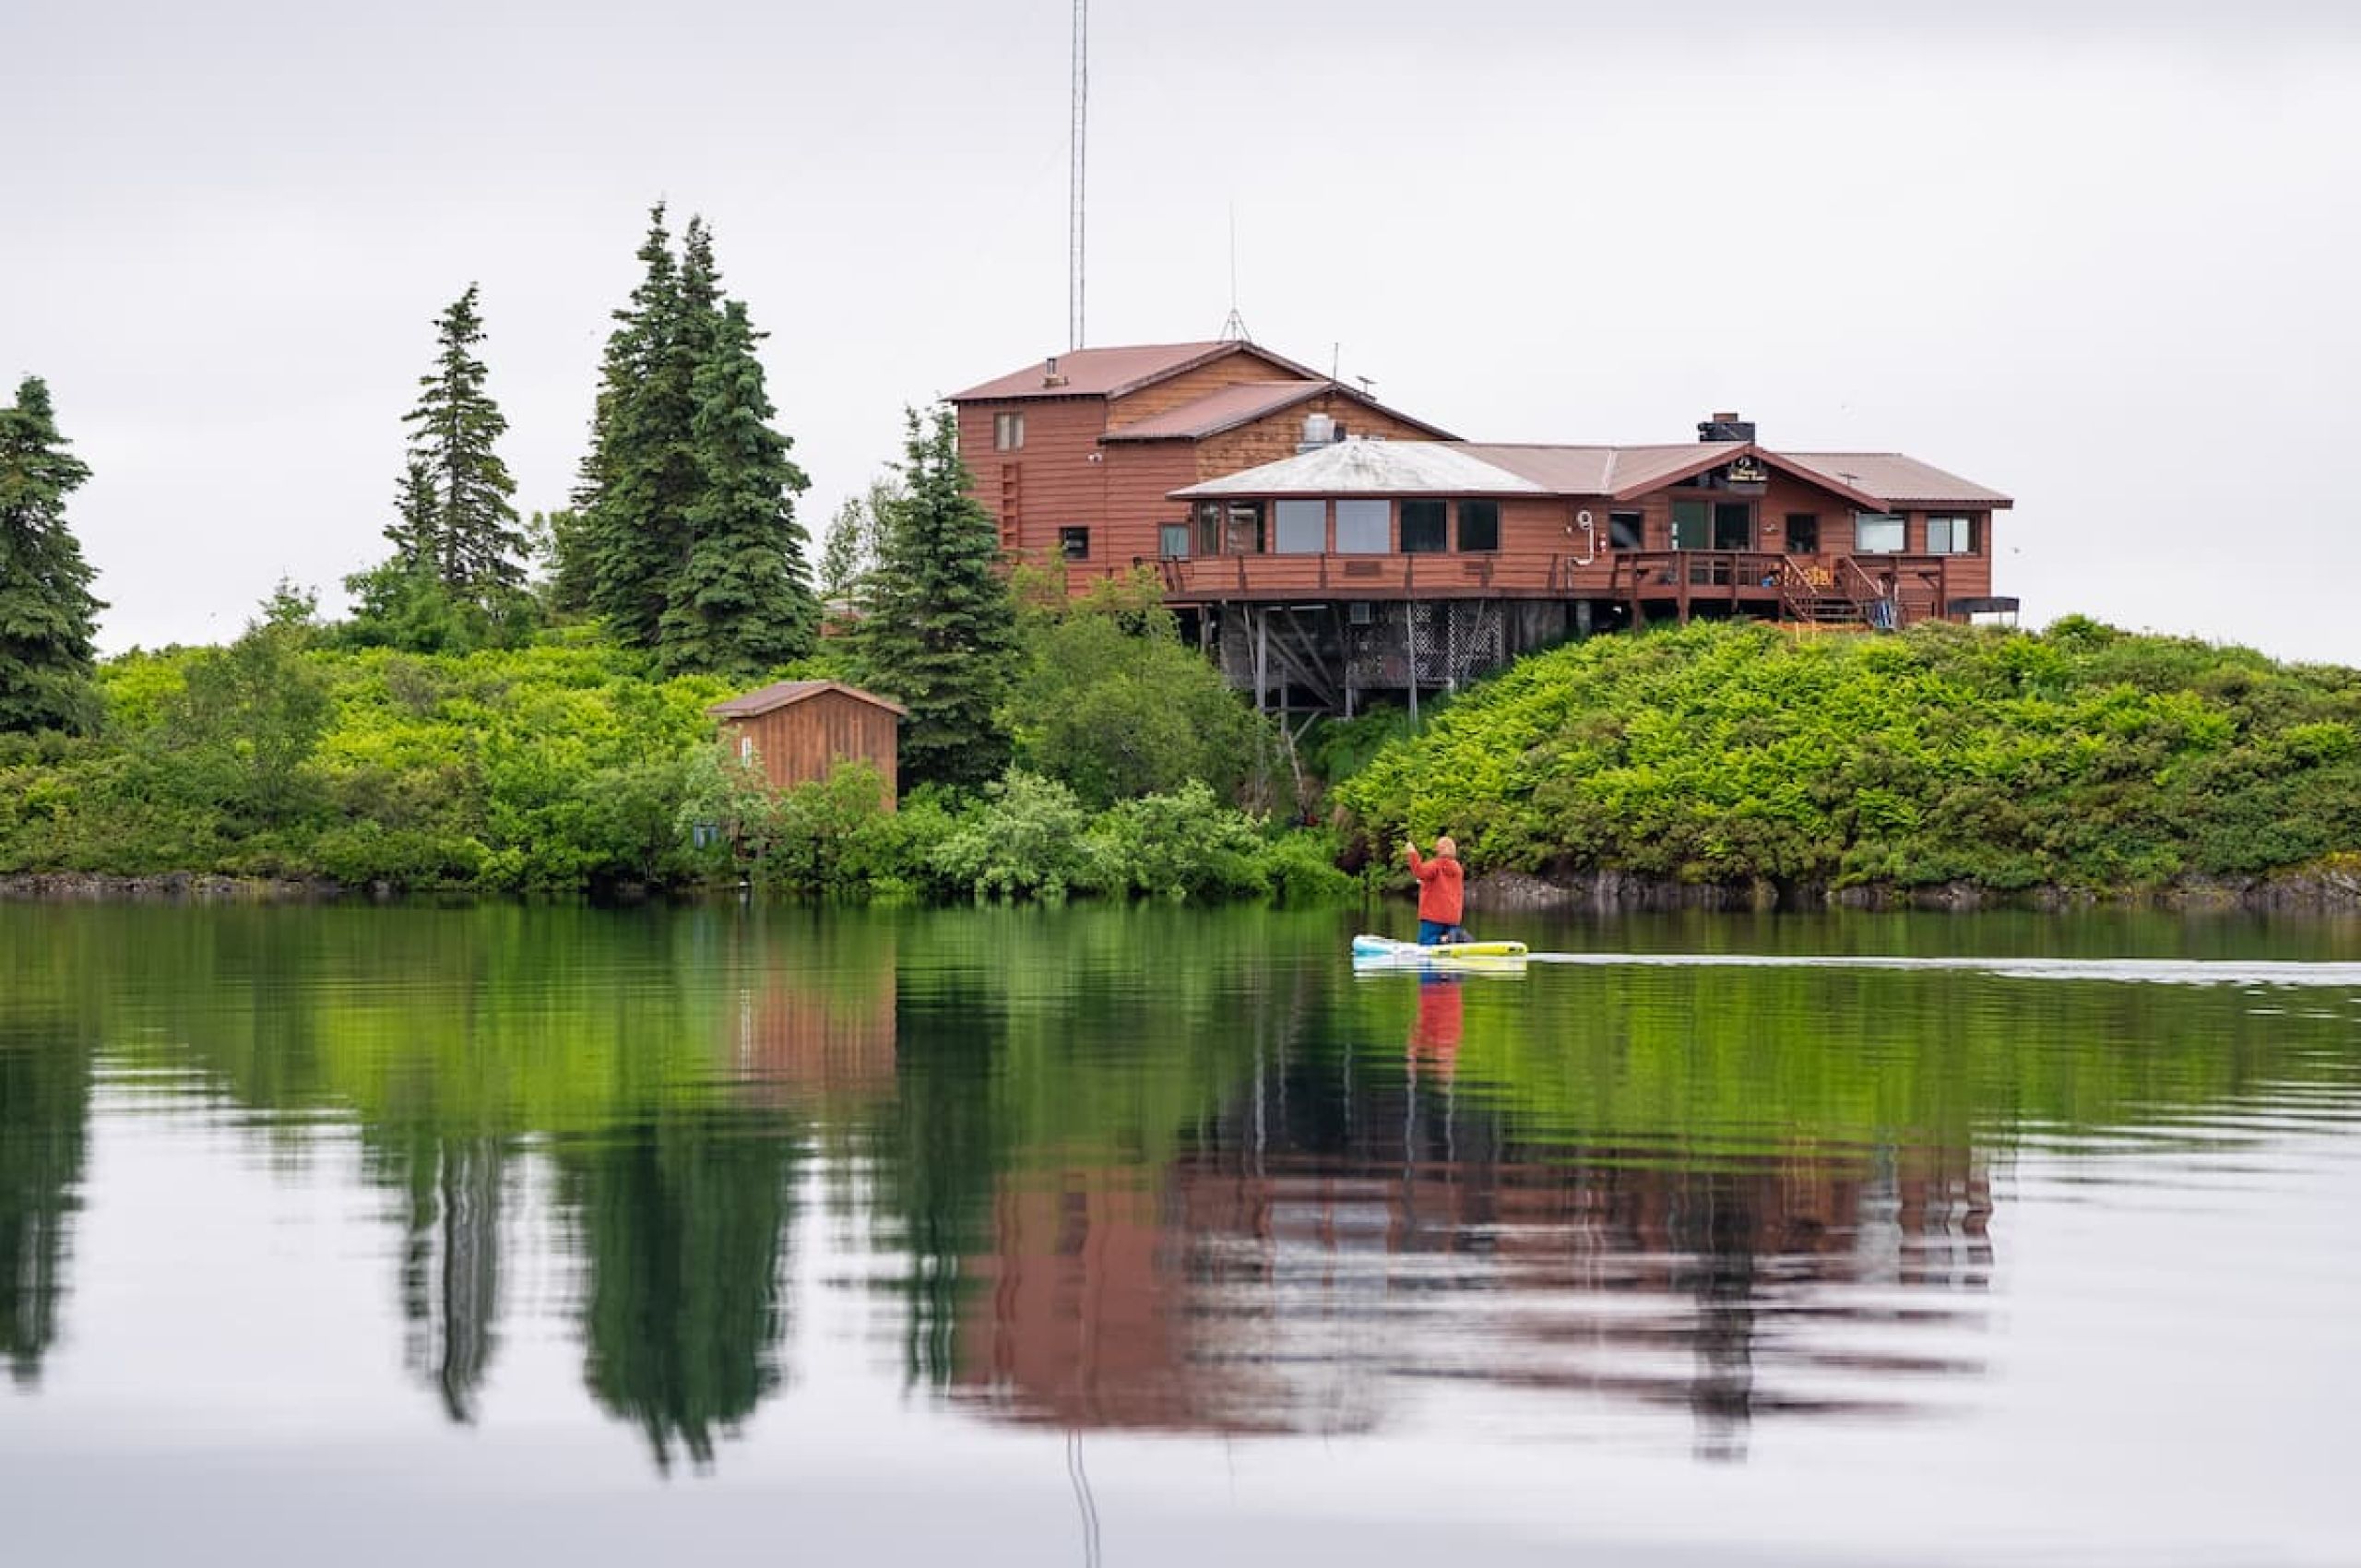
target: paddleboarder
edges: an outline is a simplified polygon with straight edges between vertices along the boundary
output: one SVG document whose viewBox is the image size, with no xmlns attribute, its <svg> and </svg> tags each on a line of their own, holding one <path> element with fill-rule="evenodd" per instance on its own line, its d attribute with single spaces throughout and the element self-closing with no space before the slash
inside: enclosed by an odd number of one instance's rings
<svg viewBox="0 0 2361 1568">
<path fill-rule="evenodd" d="M 1464 871 L 1457 858 L 1455 841 L 1447 835 L 1437 837 L 1433 860 L 1422 859 L 1415 841 L 1405 842 L 1409 871 L 1420 884 L 1418 944 L 1424 945 L 1473 940 L 1459 923 L 1464 909 Z"/>
</svg>

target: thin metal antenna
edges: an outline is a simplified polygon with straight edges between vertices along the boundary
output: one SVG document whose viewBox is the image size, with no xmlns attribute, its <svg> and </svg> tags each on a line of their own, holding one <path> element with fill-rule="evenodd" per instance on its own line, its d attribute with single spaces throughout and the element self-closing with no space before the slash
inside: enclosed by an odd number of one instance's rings
<svg viewBox="0 0 2361 1568">
<path fill-rule="evenodd" d="M 1252 338 L 1239 307 L 1237 274 L 1237 230 L 1234 202 L 1229 208 L 1229 309 L 1218 336 L 1220 340 L 1252 342 Z"/>
<path fill-rule="evenodd" d="M 1073 88 L 1071 137 L 1070 215 L 1070 350 L 1080 350 L 1085 345 L 1085 205 L 1087 83 L 1087 0 L 1075 0 L 1073 25 Z"/>
</svg>

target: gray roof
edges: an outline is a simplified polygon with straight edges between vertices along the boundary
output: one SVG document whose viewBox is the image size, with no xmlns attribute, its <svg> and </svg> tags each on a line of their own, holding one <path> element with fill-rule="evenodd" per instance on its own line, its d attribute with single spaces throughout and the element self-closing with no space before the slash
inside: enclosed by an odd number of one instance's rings
<svg viewBox="0 0 2361 1568">
<path fill-rule="evenodd" d="M 1550 494 L 1549 488 L 1482 458 L 1460 443 L 1350 439 L 1170 493 L 1179 499 L 1242 496 L 1370 494 Z"/>
<path fill-rule="evenodd" d="M 1352 439 L 1172 492 L 1174 499 L 1302 496 L 1547 495 L 1635 498 L 1751 450 L 1766 463 L 1869 505 L 1885 507 L 1954 505 L 2005 509 L 2011 498 L 1900 454 L 1786 454 L 1744 442 L 1696 443 L 1643 446 L 1563 446 Z"/>
</svg>

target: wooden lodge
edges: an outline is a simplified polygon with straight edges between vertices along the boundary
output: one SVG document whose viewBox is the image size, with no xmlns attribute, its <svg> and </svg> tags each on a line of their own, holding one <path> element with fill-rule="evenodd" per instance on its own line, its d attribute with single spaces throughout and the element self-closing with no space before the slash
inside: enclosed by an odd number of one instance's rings
<svg viewBox="0 0 2361 1568">
<path fill-rule="evenodd" d="M 720 721 L 738 755 L 759 764 L 772 789 L 781 790 L 826 778 L 839 762 L 855 761 L 872 765 L 883 778 L 884 808 L 892 811 L 896 797 L 898 722 L 908 710 L 884 697 L 834 681 L 789 681 L 777 683 L 709 707 L 706 713 Z"/>
<path fill-rule="evenodd" d="M 1751 617 L 1817 625 L 1897 629 L 1922 619 L 2014 613 L 2018 601 L 1992 593 L 1992 523 L 2011 498 L 1898 453 L 1774 451 L 1735 412 L 1701 422 L 1696 442 L 1635 446 L 1492 445 L 1463 442 L 1247 342 L 1083 350 L 955 395 L 962 454 L 1012 555 L 1064 561 L 1071 587 L 1152 565 L 1185 628 L 1265 706 L 1350 713 L 1370 691 L 1408 695 L 1447 687 L 1568 636 L 1703 616 Z"/>
<path fill-rule="evenodd" d="M 1294 455 L 1308 421 L 1329 432 L 1406 440 L 1449 438 L 1443 431 L 1382 407 L 1366 396 L 1250 342 L 1220 341 L 1079 350 L 954 394 L 961 455 L 983 502 L 999 522 L 1003 548 L 1021 559 L 1062 561 L 1074 590 L 1169 555 L 1189 553 L 1188 509 L 1169 500 L 1172 491 Z"/>
</svg>

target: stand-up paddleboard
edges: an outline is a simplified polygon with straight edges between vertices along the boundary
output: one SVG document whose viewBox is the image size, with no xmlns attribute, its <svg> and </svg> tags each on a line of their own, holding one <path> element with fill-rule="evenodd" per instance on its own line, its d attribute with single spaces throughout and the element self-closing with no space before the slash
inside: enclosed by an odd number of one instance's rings
<svg viewBox="0 0 2361 1568">
<path fill-rule="evenodd" d="M 1356 935 L 1350 949 L 1355 970 L 1393 969 L 1451 969 L 1492 972 L 1523 972 L 1527 957 L 1526 944 L 1516 941 L 1487 941 L 1426 944 L 1368 934 Z"/>
</svg>

